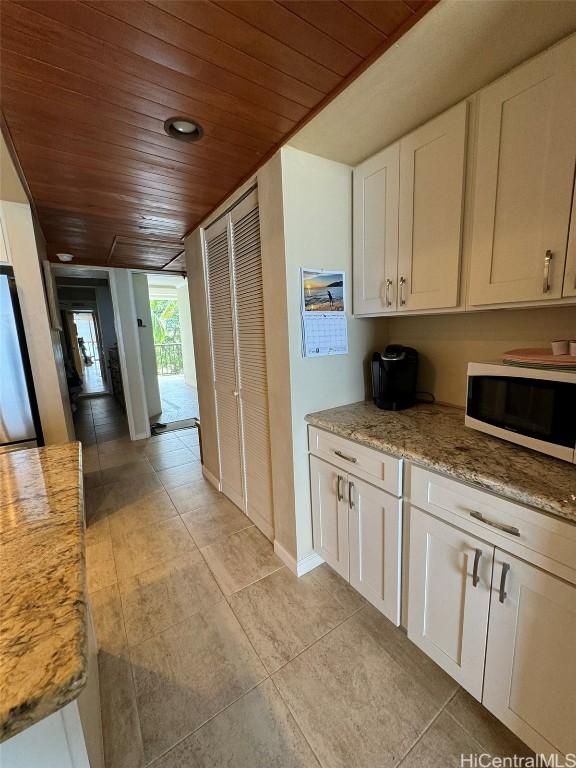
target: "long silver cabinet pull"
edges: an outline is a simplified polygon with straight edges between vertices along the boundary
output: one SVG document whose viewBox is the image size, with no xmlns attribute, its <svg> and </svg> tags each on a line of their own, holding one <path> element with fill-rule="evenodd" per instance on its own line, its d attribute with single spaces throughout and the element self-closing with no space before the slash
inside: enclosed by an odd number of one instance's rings
<svg viewBox="0 0 576 768">
<path fill-rule="evenodd" d="M 388 277 L 385 282 L 385 303 L 386 307 L 390 307 L 392 303 L 390 299 L 390 288 L 392 284 L 392 280 Z"/>
<path fill-rule="evenodd" d="M 506 581 L 507 575 L 510 570 L 510 565 L 507 563 L 503 563 L 502 566 L 501 576 L 499 590 L 499 602 L 503 604 L 507 596 L 507 592 L 505 591 Z"/>
<path fill-rule="evenodd" d="M 357 463 L 357 458 L 353 457 L 351 457 L 343 453 L 339 450 L 335 450 L 334 453 L 341 458 L 352 463 Z"/>
<path fill-rule="evenodd" d="M 339 502 L 343 500 L 342 485 L 343 481 L 343 477 L 339 475 L 338 474 L 337 485 L 337 498 Z"/>
<path fill-rule="evenodd" d="M 400 289 L 399 290 L 399 291 L 400 304 L 405 306 L 406 302 L 404 294 L 404 287 L 406 283 L 407 282 L 405 277 L 401 276 L 399 280 Z"/>
<path fill-rule="evenodd" d="M 543 292 L 545 293 L 549 292 L 550 288 L 550 276 L 551 262 L 553 257 L 553 253 L 551 250 L 547 250 L 545 255 L 544 262 Z"/>
<path fill-rule="evenodd" d="M 482 550 L 476 548 L 475 551 L 472 579 L 473 587 L 477 587 L 480 579 L 478 572 L 480 560 L 482 556 Z"/>
<path fill-rule="evenodd" d="M 470 516 L 490 526 L 498 529 L 511 535 L 520 537 L 520 531 L 517 527 L 509 525 L 498 523 L 498 522 L 485 517 L 480 512 L 474 511 L 470 511 Z"/>
<path fill-rule="evenodd" d="M 348 486 L 348 493 L 349 509 L 351 510 L 353 509 L 355 505 L 353 496 L 354 490 L 354 483 L 351 481 L 349 481 Z"/>
</svg>

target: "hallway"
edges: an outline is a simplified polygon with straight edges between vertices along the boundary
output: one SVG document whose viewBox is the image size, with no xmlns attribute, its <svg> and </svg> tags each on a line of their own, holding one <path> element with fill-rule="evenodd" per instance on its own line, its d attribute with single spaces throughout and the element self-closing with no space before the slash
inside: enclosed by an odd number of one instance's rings
<svg viewBox="0 0 576 768">
<path fill-rule="evenodd" d="M 87 529 L 87 575 L 99 645 L 100 682 L 107 768 L 221 768 L 311 768 L 442 765 L 459 765 L 460 753 L 525 754 L 527 749 L 326 565 L 297 580 L 275 555 L 269 542 L 236 507 L 202 478 L 196 432 L 170 433 L 132 444 L 127 436 L 124 416 L 111 398 L 83 400 L 78 420 L 87 441 L 84 451 Z"/>
</svg>

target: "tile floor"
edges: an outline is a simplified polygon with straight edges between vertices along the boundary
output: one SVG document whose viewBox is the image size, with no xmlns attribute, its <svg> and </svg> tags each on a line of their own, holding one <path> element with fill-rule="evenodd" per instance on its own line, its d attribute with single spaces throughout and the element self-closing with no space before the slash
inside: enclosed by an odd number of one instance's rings
<svg viewBox="0 0 576 768">
<path fill-rule="evenodd" d="M 87 523 L 87 572 L 98 642 L 106 768 L 384 768 L 401 764 L 403 768 L 459 766 L 461 753 L 528 754 L 526 747 L 458 686 L 326 565 L 297 580 L 276 557 L 269 542 L 242 513 L 203 479 L 195 433 L 172 433 L 131 444 L 123 418 L 111 397 L 85 401 L 76 421 L 83 440 Z"/>
<path fill-rule="evenodd" d="M 199 411 L 197 389 L 186 384 L 183 375 L 173 375 L 171 376 L 159 376 L 158 378 L 162 408 L 162 413 L 153 420 L 166 423 L 199 417 Z"/>
</svg>

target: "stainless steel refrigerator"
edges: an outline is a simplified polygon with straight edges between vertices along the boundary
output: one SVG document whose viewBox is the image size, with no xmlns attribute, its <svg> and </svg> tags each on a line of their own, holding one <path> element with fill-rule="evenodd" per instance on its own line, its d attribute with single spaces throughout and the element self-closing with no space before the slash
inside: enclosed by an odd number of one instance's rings
<svg viewBox="0 0 576 768">
<path fill-rule="evenodd" d="M 30 364 L 16 287 L 12 269 L 8 267 L 0 266 L 0 453 L 13 450 L 43 445 L 43 441 Z"/>
</svg>

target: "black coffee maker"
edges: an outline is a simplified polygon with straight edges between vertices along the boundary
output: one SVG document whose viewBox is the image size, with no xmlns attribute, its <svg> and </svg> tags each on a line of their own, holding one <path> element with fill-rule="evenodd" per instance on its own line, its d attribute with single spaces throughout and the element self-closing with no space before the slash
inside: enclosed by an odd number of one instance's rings
<svg viewBox="0 0 576 768">
<path fill-rule="evenodd" d="M 374 353 L 371 364 L 373 397 L 375 405 L 381 409 L 394 411 L 408 408 L 415 404 L 418 368 L 418 353 L 415 349 L 399 345 L 388 345 L 383 352 Z"/>
</svg>

